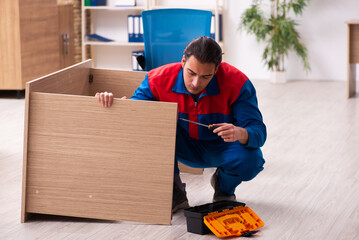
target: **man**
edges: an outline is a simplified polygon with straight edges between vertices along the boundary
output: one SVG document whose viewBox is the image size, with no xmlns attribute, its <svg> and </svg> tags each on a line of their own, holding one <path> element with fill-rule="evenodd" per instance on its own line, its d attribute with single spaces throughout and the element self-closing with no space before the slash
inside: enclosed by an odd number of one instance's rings
<svg viewBox="0 0 359 240">
<path fill-rule="evenodd" d="M 254 178 L 263 168 L 264 160 L 260 148 L 266 140 L 266 128 L 258 107 L 255 88 L 250 81 L 241 71 L 226 63 L 222 63 L 222 51 L 219 45 L 212 38 L 206 37 L 199 37 L 190 42 L 184 49 L 184 55 L 181 63 L 170 64 L 154 69 L 147 74 L 144 80 L 131 98 L 137 100 L 147 100 L 173 102 L 178 102 L 178 114 L 180 118 L 208 125 L 212 124 L 217 127 L 212 131 L 207 128 L 179 119 L 177 124 L 174 185 L 172 211 L 176 211 L 189 206 L 184 185 L 181 181 L 178 168 L 178 161 L 195 168 L 204 168 L 213 167 L 217 168 L 211 179 L 211 184 L 214 189 L 213 201 L 228 200 L 236 200 L 235 189 L 243 181 L 248 181 Z M 96 97 L 103 106 L 108 107 L 112 104 L 113 95 L 108 93 L 97 93 Z"/>
</svg>

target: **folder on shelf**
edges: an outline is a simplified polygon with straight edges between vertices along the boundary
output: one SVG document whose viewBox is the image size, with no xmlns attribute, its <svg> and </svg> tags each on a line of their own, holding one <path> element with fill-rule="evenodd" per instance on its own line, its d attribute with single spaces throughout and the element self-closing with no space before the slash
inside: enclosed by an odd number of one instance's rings
<svg viewBox="0 0 359 240">
<path fill-rule="evenodd" d="M 136 5 L 136 1 L 134 0 L 115 0 L 115 6 L 118 7 L 132 7 Z"/>
<path fill-rule="evenodd" d="M 91 0 L 91 6 L 106 6 L 106 0 Z"/>
<path fill-rule="evenodd" d="M 134 18 L 134 41 L 136 42 L 140 42 L 140 16 L 138 15 L 133 16 Z"/>
<path fill-rule="evenodd" d="M 211 22 L 210 35 L 211 38 L 215 39 L 215 15 L 212 14 Z"/>
<path fill-rule="evenodd" d="M 144 70 L 139 64 L 137 60 L 137 57 L 140 56 L 144 56 L 144 51 L 133 51 L 132 54 L 132 70 L 135 71 L 144 71 Z"/>
<path fill-rule="evenodd" d="M 128 29 L 128 42 L 134 42 L 134 16 L 132 15 L 128 15 L 128 25 L 127 23 Z"/>
<path fill-rule="evenodd" d="M 87 40 L 92 41 L 110 42 L 114 41 L 114 40 L 107 38 L 104 37 L 97 34 L 91 34 L 87 35 Z"/>
<path fill-rule="evenodd" d="M 222 39 L 222 35 L 223 29 L 222 28 L 223 24 L 222 19 L 222 14 L 217 15 L 219 16 L 219 41 L 220 41 L 224 40 Z"/>
<path fill-rule="evenodd" d="M 143 23 L 142 16 L 140 16 L 140 42 L 144 42 L 143 35 Z"/>
<path fill-rule="evenodd" d="M 210 36 L 214 39 L 215 39 L 216 32 L 216 28 L 215 15 L 212 15 L 211 24 Z M 219 16 L 219 41 L 222 41 L 222 14 L 217 15 Z"/>
</svg>

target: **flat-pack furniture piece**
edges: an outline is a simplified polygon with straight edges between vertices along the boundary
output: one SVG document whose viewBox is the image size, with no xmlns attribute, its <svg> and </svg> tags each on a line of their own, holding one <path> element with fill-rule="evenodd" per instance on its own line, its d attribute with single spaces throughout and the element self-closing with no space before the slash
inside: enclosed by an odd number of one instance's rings
<svg viewBox="0 0 359 240">
<path fill-rule="evenodd" d="M 176 125 L 177 119 L 177 103 L 146 101 L 137 101 L 117 98 L 124 96 L 130 97 L 144 78 L 146 72 L 137 72 L 97 69 L 91 68 L 91 60 L 84 62 L 27 83 L 26 88 L 26 100 L 23 171 L 22 208 L 21 222 L 25 222 L 31 214 L 46 214 L 110 220 L 134 221 L 158 224 L 171 224 L 171 217 Z M 97 91 L 112 91 L 115 97 L 112 107 L 103 108 L 94 96 Z"/>
</svg>

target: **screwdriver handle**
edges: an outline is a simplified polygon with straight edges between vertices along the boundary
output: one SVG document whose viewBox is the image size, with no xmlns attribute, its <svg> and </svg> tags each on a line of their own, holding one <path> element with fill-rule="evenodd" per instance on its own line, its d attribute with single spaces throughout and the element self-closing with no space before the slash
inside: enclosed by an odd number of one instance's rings
<svg viewBox="0 0 359 240">
<path fill-rule="evenodd" d="M 211 125 L 208 126 L 208 129 L 212 131 L 217 128 L 221 126 L 215 126 L 211 124 Z"/>
</svg>

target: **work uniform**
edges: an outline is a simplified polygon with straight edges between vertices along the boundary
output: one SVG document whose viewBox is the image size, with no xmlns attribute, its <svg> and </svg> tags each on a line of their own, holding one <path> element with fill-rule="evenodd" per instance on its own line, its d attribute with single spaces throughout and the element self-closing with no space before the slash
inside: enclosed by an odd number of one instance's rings
<svg viewBox="0 0 359 240">
<path fill-rule="evenodd" d="M 177 126 L 175 164 L 175 173 L 179 173 L 177 160 L 189 166 L 197 168 L 218 167 L 218 179 L 222 193 L 230 195 L 234 193 L 236 187 L 243 181 L 248 181 L 254 178 L 263 168 L 264 160 L 260 148 L 266 140 L 266 128 L 257 104 L 256 91 L 249 79 L 240 71 L 231 65 L 221 62 L 216 73 L 196 101 L 186 89 L 183 76 L 183 71 L 181 63 L 170 64 L 154 69 L 147 74 L 144 80 L 131 98 L 137 100 L 147 100 L 171 102 L 178 102 L 178 117 L 208 125 L 218 123 L 229 123 L 247 129 L 249 138 L 246 146 L 238 142 L 224 142 L 222 138 L 205 127 L 178 119 Z"/>
</svg>

